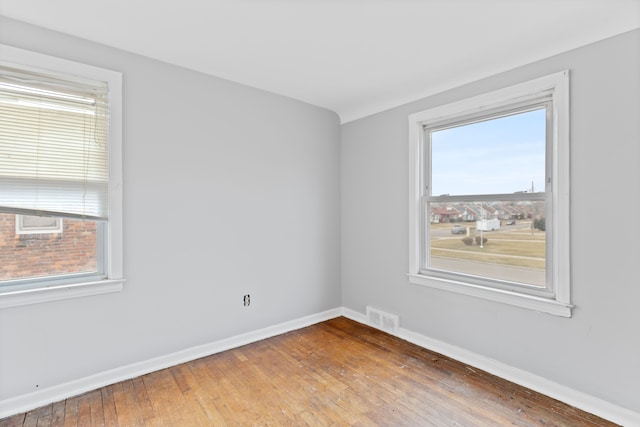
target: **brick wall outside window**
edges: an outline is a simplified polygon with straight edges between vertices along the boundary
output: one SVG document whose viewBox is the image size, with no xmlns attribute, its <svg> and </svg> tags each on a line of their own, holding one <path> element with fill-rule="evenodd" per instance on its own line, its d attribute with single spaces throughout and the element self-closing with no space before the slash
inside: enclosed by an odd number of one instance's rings
<svg viewBox="0 0 640 427">
<path fill-rule="evenodd" d="M 96 223 L 91 221 L 63 219 L 63 233 L 16 234 L 16 214 L 0 214 L 0 280 L 6 280 L 85 272 L 93 272 L 97 270 L 96 241 Z"/>
</svg>

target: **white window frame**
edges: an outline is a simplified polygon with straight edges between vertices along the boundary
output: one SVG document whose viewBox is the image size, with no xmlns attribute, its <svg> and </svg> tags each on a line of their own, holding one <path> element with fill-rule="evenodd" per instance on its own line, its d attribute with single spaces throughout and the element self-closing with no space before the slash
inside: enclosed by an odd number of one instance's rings
<svg viewBox="0 0 640 427">
<path fill-rule="evenodd" d="M 565 317 L 571 317 L 570 288 L 569 149 L 570 142 L 569 127 L 569 71 L 567 70 L 460 101 L 432 108 L 409 116 L 409 152 L 410 156 L 409 211 L 410 220 L 409 227 L 410 256 L 408 278 L 410 283 L 477 297 Z M 551 220 L 548 226 L 552 231 L 548 244 L 551 254 L 546 260 L 551 272 L 551 286 L 548 295 L 534 295 L 518 290 L 517 286 L 507 288 L 492 286 L 490 280 L 466 280 L 463 275 L 441 275 L 431 274 L 423 269 L 421 264 L 426 248 L 424 241 L 426 222 L 424 216 L 429 214 L 422 208 L 425 189 L 423 184 L 428 158 L 425 152 L 424 128 L 439 123 L 453 122 L 462 118 L 481 114 L 482 112 L 522 105 L 546 96 L 551 98 L 552 111 L 551 152 L 545 153 L 552 158 L 548 168 L 550 182 L 548 198 Z"/>
<path fill-rule="evenodd" d="M 25 215 L 16 214 L 15 219 L 15 229 L 17 235 L 42 234 L 48 234 L 63 233 L 63 218 L 52 218 L 55 222 L 55 226 L 26 226 L 24 223 L 24 219 Z"/>
<path fill-rule="evenodd" d="M 109 198 L 109 217 L 104 245 L 104 278 L 81 281 L 73 280 L 68 281 L 63 278 L 57 277 L 49 281 L 25 282 L 18 281 L 14 284 L 0 287 L 0 308 L 4 308 L 121 291 L 124 283 L 123 270 L 123 228 L 122 205 L 122 74 L 118 72 L 0 44 L 0 63 L 31 70 L 37 70 L 60 76 L 77 76 L 91 80 L 108 82 L 110 118 L 109 129 L 110 143 Z"/>
</svg>

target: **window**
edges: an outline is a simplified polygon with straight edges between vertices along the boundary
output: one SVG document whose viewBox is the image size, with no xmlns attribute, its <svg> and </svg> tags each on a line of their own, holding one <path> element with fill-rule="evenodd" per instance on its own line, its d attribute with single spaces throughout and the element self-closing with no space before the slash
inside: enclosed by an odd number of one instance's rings
<svg viewBox="0 0 640 427">
<path fill-rule="evenodd" d="M 16 215 L 15 221 L 16 223 L 15 230 L 16 234 L 39 234 L 62 233 L 63 229 L 63 222 L 62 218 L 48 217 L 25 215 Z M 2 234 L 3 238 L 6 234 Z"/>
<path fill-rule="evenodd" d="M 571 316 L 569 270 L 569 203 L 568 72 L 566 71 L 459 102 L 430 109 L 410 116 L 411 187 L 410 192 L 410 236 L 411 252 L 409 280 L 413 283 L 498 301 L 566 317 Z"/>
<path fill-rule="evenodd" d="M 120 290 L 122 285 L 121 102 L 121 75 L 116 72 L 0 45 L 0 167 L 0 307 L 4 307 Z"/>
</svg>

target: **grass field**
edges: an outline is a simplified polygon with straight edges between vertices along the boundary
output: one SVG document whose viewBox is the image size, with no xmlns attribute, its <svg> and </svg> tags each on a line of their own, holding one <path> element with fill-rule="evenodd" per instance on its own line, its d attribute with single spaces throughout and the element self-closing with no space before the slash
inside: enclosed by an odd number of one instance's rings
<svg viewBox="0 0 640 427">
<path fill-rule="evenodd" d="M 530 268 L 545 269 L 545 247 L 546 237 L 545 233 L 538 230 L 532 233 L 530 228 L 505 228 L 495 231 L 483 232 L 483 237 L 487 239 L 486 243 L 481 247 L 474 242 L 473 245 L 466 245 L 462 240 L 466 235 L 454 235 L 443 237 L 432 237 L 431 242 L 431 255 L 450 258 L 471 260 Z M 441 229 L 448 230 L 452 229 L 452 224 L 433 224 L 431 229 L 436 230 Z M 481 234 L 473 229 L 470 233 L 470 237 L 475 238 Z M 473 226 L 473 223 L 462 223 L 461 226 Z"/>
</svg>

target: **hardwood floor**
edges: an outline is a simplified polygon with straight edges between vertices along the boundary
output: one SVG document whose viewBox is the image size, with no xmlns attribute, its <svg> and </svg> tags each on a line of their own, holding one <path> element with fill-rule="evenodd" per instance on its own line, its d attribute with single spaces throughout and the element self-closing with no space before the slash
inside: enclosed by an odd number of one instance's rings
<svg viewBox="0 0 640 427">
<path fill-rule="evenodd" d="M 335 426 L 609 426 L 614 424 L 537 393 L 345 318 L 337 318 L 313 326 L 112 385 L 22 414 L 0 420 L 0 426 Z"/>
</svg>

